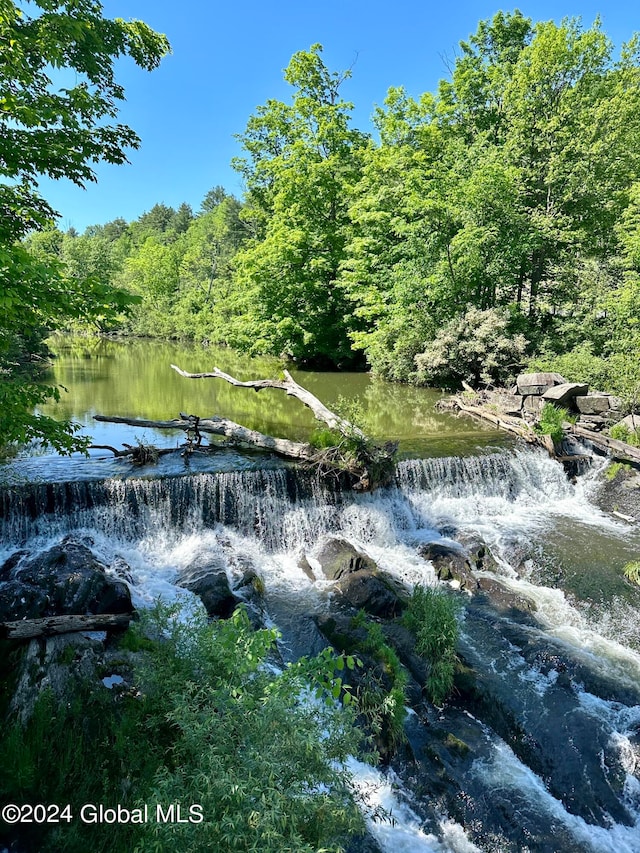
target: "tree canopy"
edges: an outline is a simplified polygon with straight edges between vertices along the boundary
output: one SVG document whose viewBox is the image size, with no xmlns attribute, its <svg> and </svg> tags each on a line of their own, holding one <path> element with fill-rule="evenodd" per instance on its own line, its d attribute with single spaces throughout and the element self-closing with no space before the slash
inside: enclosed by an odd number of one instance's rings
<svg viewBox="0 0 640 853">
<path fill-rule="evenodd" d="M 130 127 L 113 123 L 125 93 L 114 77 L 114 60 L 128 54 L 142 69 L 153 70 L 170 48 L 165 36 L 156 33 L 143 22 L 105 19 L 98 0 L 68 0 L 63 3 L 35 0 L 26 7 L 6 0 L 0 0 L 0 279 L 0 445 L 37 439 L 51 443 L 60 451 L 69 451 L 80 445 L 73 437 L 74 427 L 32 413 L 33 407 L 59 392 L 31 381 L 33 361 L 45 353 L 42 342 L 47 332 L 62 325 L 67 319 L 99 320 L 113 314 L 130 301 L 129 295 L 110 286 L 106 270 L 95 276 L 82 265 L 74 270 L 51 254 L 35 257 L 19 241 L 32 231 L 51 229 L 56 213 L 37 190 L 40 176 L 68 179 L 81 186 L 95 179 L 94 165 L 101 161 L 118 164 L 126 161 L 126 149 L 139 147 L 139 139 Z M 76 73 L 76 82 L 67 88 L 59 82 L 69 70 Z"/>
</svg>

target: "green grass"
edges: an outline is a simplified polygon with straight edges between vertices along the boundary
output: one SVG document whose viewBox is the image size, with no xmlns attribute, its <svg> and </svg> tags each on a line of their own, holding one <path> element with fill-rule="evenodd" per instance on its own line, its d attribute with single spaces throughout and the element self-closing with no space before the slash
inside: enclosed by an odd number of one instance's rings
<svg viewBox="0 0 640 853">
<path fill-rule="evenodd" d="M 386 641 L 380 624 L 371 620 L 364 611 L 360 611 L 352 620 L 353 627 L 363 627 L 366 632 L 366 638 L 359 648 L 361 652 L 368 654 L 379 663 L 383 673 L 391 687 L 386 686 L 378 675 L 371 671 L 362 679 L 355 696 L 357 710 L 365 719 L 367 728 L 371 731 L 378 746 L 392 752 L 405 740 L 404 726 L 406 698 L 407 673 L 395 651 Z"/>
<path fill-rule="evenodd" d="M 612 426 L 609 431 L 611 437 L 635 447 L 640 447 L 640 433 L 636 430 L 630 430 L 625 424 L 619 423 Z"/>
<path fill-rule="evenodd" d="M 544 435 L 548 435 L 557 443 L 561 441 L 564 435 L 563 423 L 567 421 L 571 422 L 572 418 L 566 409 L 557 407 L 550 403 L 545 403 L 541 409 L 537 423 L 535 424 L 534 429 L 538 434 Z"/>
<path fill-rule="evenodd" d="M 452 691 L 457 659 L 455 651 L 459 634 L 457 615 L 458 603 L 453 597 L 435 588 L 417 586 L 414 591 L 404 618 L 407 625 L 416 635 L 416 651 L 430 663 L 430 672 L 425 686 L 430 699 L 437 706 L 441 706 Z"/>
<path fill-rule="evenodd" d="M 640 560 L 628 562 L 623 568 L 623 572 L 626 578 L 631 582 L 640 585 Z"/>
</svg>

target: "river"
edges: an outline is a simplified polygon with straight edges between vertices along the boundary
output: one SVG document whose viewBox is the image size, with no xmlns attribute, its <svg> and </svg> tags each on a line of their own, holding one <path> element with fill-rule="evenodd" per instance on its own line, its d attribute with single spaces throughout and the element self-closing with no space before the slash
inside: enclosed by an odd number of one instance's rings
<svg viewBox="0 0 640 853">
<path fill-rule="evenodd" d="M 530 603 L 529 609 L 499 608 L 489 598 L 462 594 L 460 654 L 476 675 L 472 691 L 455 695 L 442 710 L 423 703 L 407 711 L 408 747 L 388 769 L 374 770 L 353 760 L 354 782 L 369 800 L 392 810 L 396 823 L 372 823 L 371 832 L 382 852 L 530 853 L 640 853 L 640 591 L 622 578 L 622 565 L 640 555 L 639 529 L 601 512 L 592 500 L 605 464 L 599 459 L 572 485 L 559 465 L 540 452 L 515 446 L 502 435 L 433 410 L 436 392 L 376 383 L 364 374 L 295 373 L 297 379 L 331 406 L 339 396 L 360 402 L 366 426 L 376 437 L 399 440 L 402 456 L 393 485 L 372 495 L 345 494 L 279 462 L 224 450 L 198 467 L 175 460 L 159 470 L 129 471 L 126 462 L 100 454 L 90 459 L 17 459 L 4 474 L 14 483 L 0 492 L 1 561 L 22 547 L 31 552 L 46 548 L 70 532 L 85 539 L 105 565 L 128 564 L 135 604 L 143 607 L 157 596 L 189 598 L 174 582 L 193 561 L 216 559 L 236 588 L 247 565 L 253 566 L 264 582 L 266 612 L 281 631 L 284 658 L 317 651 L 324 644 L 312 618 L 331 608 L 330 586 L 315 569 L 315 582 L 299 567 L 303 553 L 311 567 L 327 535 L 341 535 L 367 553 L 380 568 L 409 584 L 436 584 L 433 565 L 418 555 L 420 544 L 483 541 L 494 559 L 491 569 L 476 574 L 498 578 L 504 588 Z M 60 407 L 103 443 L 132 440 L 131 433 L 118 427 L 93 427 L 93 412 L 167 419 L 181 411 L 224 415 L 266 432 L 302 439 L 311 425 L 310 415 L 282 393 L 243 391 L 212 380 L 189 382 L 170 371 L 170 362 L 194 371 L 218 367 L 242 378 L 276 375 L 277 362 L 245 360 L 232 352 L 165 344 L 62 341 L 52 377 L 70 390 Z M 176 436 L 133 436 L 170 444 Z"/>
</svg>

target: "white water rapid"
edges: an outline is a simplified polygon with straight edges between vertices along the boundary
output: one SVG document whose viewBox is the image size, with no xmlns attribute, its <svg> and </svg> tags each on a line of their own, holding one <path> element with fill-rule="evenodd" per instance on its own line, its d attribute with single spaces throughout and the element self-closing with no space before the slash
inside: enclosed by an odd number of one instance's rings
<svg viewBox="0 0 640 853">
<path fill-rule="evenodd" d="M 250 565 L 264 581 L 266 612 L 282 631 L 284 656 L 316 651 L 320 642 L 310 619 L 331 607 L 330 588 L 315 558 L 328 536 L 344 537 L 371 557 L 381 569 L 409 585 L 438 583 L 433 566 L 418 554 L 420 544 L 438 542 L 472 548 L 483 542 L 493 558 L 478 576 L 499 579 L 506 591 L 531 603 L 525 616 L 460 593 L 467 605 L 461 624 L 461 655 L 478 675 L 473 701 L 456 697 L 442 710 L 407 717 L 412 757 L 384 773 L 354 761 L 350 768 L 364 799 L 391 812 L 396 822 L 371 822 L 371 834 L 382 851 L 450 853 L 579 853 L 640 853 L 640 598 L 622 578 L 621 565 L 640 555 L 640 537 L 637 530 L 600 512 L 591 501 L 601 462 L 571 485 L 559 464 L 530 449 L 473 457 L 403 461 L 394 486 L 370 495 L 343 494 L 307 475 L 283 468 L 150 479 L 127 479 L 11 487 L 0 494 L 0 563 L 21 548 L 31 553 L 48 547 L 69 533 L 82 538 L 113 572 L 126 563 L 135 606 L 145 606 L 157 598 L 191 597 L 175 582 L 194 562 L 224 565 L 231 586 L 236 588 Z M 433 771 L 433 733 L 441 729 L 469 747 L 455 759 L 442 759 L 440 776 Z M 300 566 L 303 553 L 316 578 L 312 580 Z"/>
</svg>

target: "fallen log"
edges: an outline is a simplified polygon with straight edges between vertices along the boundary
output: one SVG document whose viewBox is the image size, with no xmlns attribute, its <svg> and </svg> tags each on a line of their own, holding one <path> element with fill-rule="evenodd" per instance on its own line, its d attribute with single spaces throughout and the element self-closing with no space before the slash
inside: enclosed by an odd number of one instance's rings
<svg viewBox="0 0 640 853">
<path fill-rule="evenodd" d="M 536 434 L 521 418 L 517 418 L 506 415 L 497 415 L 481 407 L 473 406 L 466 404 L 458 397 L 453 397 L 452 399 L 457 409 L 462 412 L 476 417 L 480 419 L 491 423 L 499 428 L 516 435 L 531 444 L 538 445 L 549 451 L 549 443 L 544 440 L 550 437 Z"/>
<path fill-rule="evenodd" d="M 337 433 L 333 446 L 319 450 L 310 444 L 264 434 L 227 419 L 216 416 L 206 418 L 180 413 L 180 417 L 167 421 L 95 415 L 95 419 L 102 422 L 121 423 L 144 428 L 179 429 L 195 435 L 199 442 L 202 432 L 224 436 L 233 443 L 252 446 L 315 467 L 319 474 L 341 477 L 347 474 L 352 488 L 360 490 L 369 490 L 388 482 L 394 470 L 394 459 L 397 446 L 391 443 L 380 446 L 371 441 L 359 427 L 329 409 L 314 395 L 296 382 L 288 371 L 284 371 L 285 379 L 265 379 L 242 381 L 216 368 L 210 373 L 189 373 L 174 365 L 170 366 L 183 377 L 191 379 L 218 378 L 238 387 L 252 388 L 255 392 L 267 388 L 282 390 L 288 395 L 296 398 L 312 411 L 316 418 Z"/>
<path fill-rule="evenodd" d="M 0 639 L 22 640 L 57 635 L 74 632 L 104 630 L 108 628 L 126 628 L 134 615 L 130 613 L 124 614 L 66 615 L 12 621 L 0 622 Z"/>
<path fill-rule="evenodd" d="M 248 428 L 232 421 L 214 416 L 207 418 L 200 418 L 194 415 L 186 415 L 181 413 L 181 417 L 166 421 L 98 415 L 94 416 L 95 420 L 102 422 L 119 423 L 145 428 L 170 429 L 179 429 L 185 431 L 192 431 L 196 429 L 200 432 L 224 436 L 234 442 L 254 446 L 286 457 L 310 462 L 315 460 L 317 451 L 309 444 L 291 441 L 287 439 L 273 437 Z"/>
<path fill-rule="evenodd" d="M 576 436 L 588 439 L 592 444 L 605 450 L 616 461 L 630 462 L 636 465 L 640 463 L 640 449 L 619 440 L 585 428 L 576 424 L 572 424 L 568 426 L 568 431 Z"/>
<path fill-rule="evenodd" d="M 285 380 L 262 379 L 258 380 L 241 381 L 215 367 L 212 372 L 198 373 L 188 373 L 172 363 L 171 368 L 184 377 L 190 379 L 219 378 L 235 386 L 251 388 L 257 392 L 265 388 L 271 388 L 285 391 L 287 395 L 296 397 L 307 407 L 312 411 L 316 419 L 328 425 L 331 429 L 335 429 L 345 435 L 358 437 L 362 439 L 366 438 L 365 434 L 357 427 L 349 421 L 330 410 L 313 394 L 295 381 L 287 370 L 283 370 Z"/>
<path fill-rule="evenodd" d="M 562 462 L 572 461 L 587 458 L 583 455 L 559 456 L 555 444 L 550 436 L 536 433 L 523 419 L 504 415 L 497 415 L 481 407 L 467 405 L 458 396 L 451 399 L 459 411 L 466 413 L 493 424 L 499 428 L 517 435 L 528 443 L 543 447 L 554 458 Z M 564 423 L 563 428 L 565 432 L 589 440 L 592 444 L 618 461 L 630 462 L 636 465 L 640 463 L 640 449 L 619 440 L 611 438 L 600 433 L 587 429 L 576 424 Z"/>
</svg>

